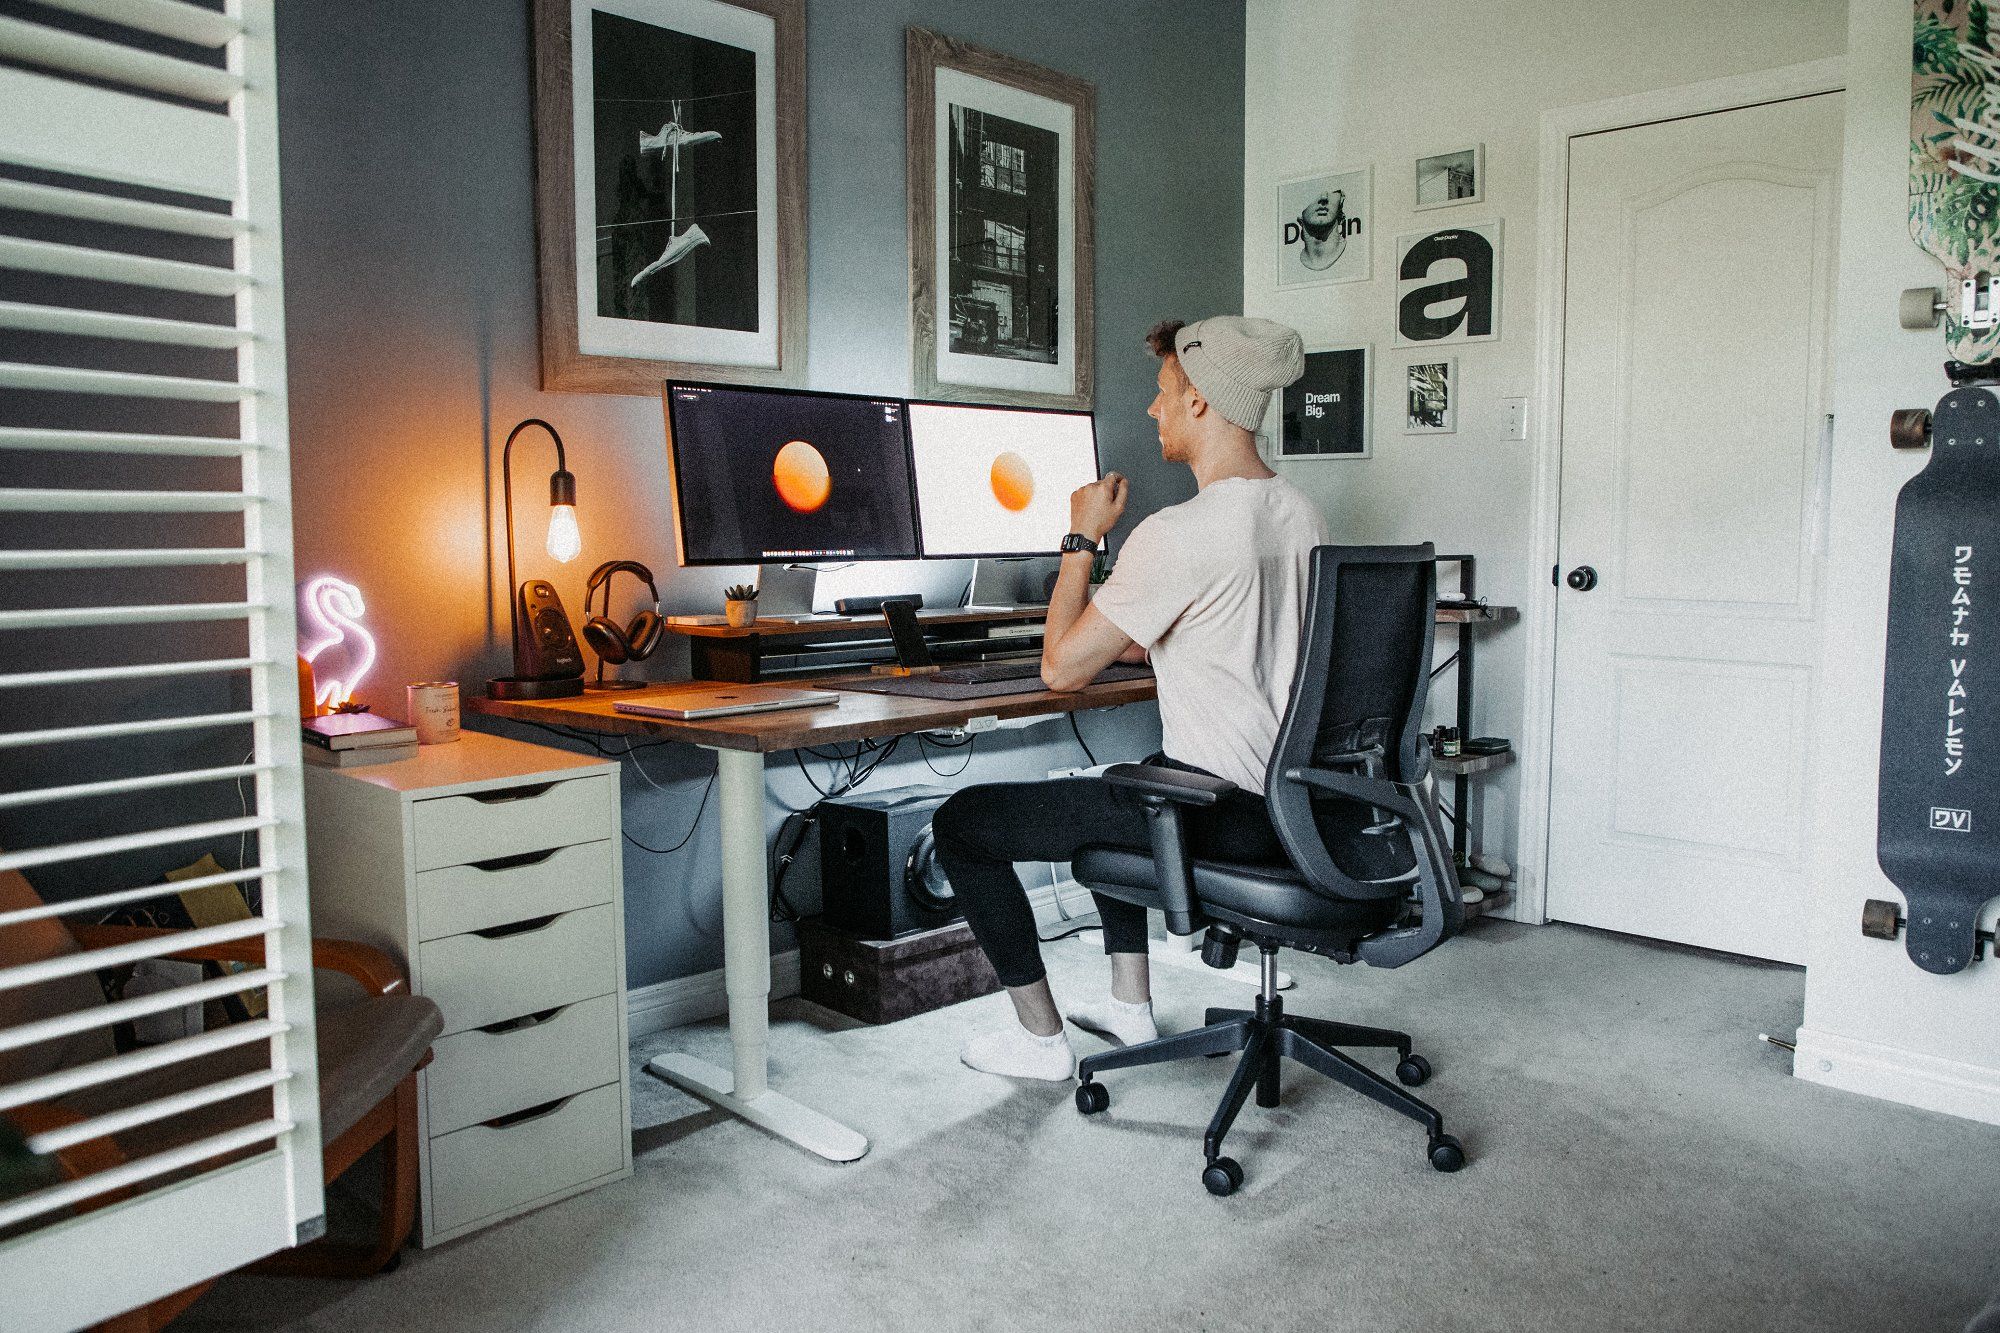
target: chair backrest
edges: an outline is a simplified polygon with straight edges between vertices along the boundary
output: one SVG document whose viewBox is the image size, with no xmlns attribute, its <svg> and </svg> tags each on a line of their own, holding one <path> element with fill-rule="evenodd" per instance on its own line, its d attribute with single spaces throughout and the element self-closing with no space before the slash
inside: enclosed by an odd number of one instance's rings
<svg viewBox="0 0 2000 1333">
<path fill-rule="evenodd" d="M 1357 548 L 1323 545 L 1312 552 L 1302 657 L 1267 773 L 1266 792 L 1271 816 L 1292 861 L 1317 892 L 1344 899 L 1401 898 L 1429 876 L 1450 878 L 1452 907 L 1456 907 L 1456 883 L 1450 865 L 1436 866 L 1435 824 L 1394 811 L 1396 788 L 1413 789 L 1428 773 L 1428 751 L 1421 739 L 1434 640 L 1436 570 L 1432 544 Z M 1376 783 L 1384 792 L 1381 805 L 1286 778 L 1304 769 L 1345 774 Z"/>
</svg>

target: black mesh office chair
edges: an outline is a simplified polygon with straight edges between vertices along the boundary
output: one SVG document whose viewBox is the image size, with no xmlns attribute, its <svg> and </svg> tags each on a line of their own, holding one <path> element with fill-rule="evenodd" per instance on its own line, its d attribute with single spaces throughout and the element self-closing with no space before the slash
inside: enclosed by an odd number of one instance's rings
<svg viewBox="0 0 2000 1333">
<path fill-rule="evenodd" d="M 1192 858 L 1182 834 L 1181 807 L 1213 805 L 1234 786 L 1219 779 L 1155 765 L 1114 765 L 1104 777 L 1144 806 L 1151 832 L 1152 855 L 1119 849 L 1087 848 L 1074 860 L 1075 877 L 1096 892 L 1162 910 L 1172 934 L 1206 930 L 1202 958 L 1215 967 L 1231 967 L 1244 939 L 1262 954 L 1262 985 L 1254 1011 L 1209 1009 L 1202 1029 L 1088 1057 L 1080 1063 L 1076 1103 L 1085 1115 L 1106 1110 L 1110 1094 L 1096 1076 L 1109 1070 L 1240 1051 L 1242 1055 L 1205 1137 L 1204 1185 L 1214 1194 L 1229 1195 L 1242 1183 L 1241 1167 L 1221 1152 L 1224 1137 L 1254 1085 L 1260 1107 L 1279 1104 L 1281 1060 L 1293 1059 L 1427 1126 L 1429 1162 L 1439 1171 L 1457 1171 L 1466 1157 L 1434 1108 L 1341 1051 L 1340 1047 L 1395 1048 L 1401 1085 L 1421 1085 L 1431 1070 L 1404 1033 L 1288 1015 L 1276 988 L 1276 950 L 1285 946 L 1387 968 L 1409 963 L 1458 931 L 1464 918 L 1453 859 L 1433 803 L 1421 787 L 1429 762 L 1421 730 L 1431 666 L 1436 579 L 1432 545 L 1401 547 L 1319 547 L 1312 553 L 1308 610 L 1300 665 L 1266 778 L 1266 803 L 1290 864 L 1242 865 Z"/>
</svg>

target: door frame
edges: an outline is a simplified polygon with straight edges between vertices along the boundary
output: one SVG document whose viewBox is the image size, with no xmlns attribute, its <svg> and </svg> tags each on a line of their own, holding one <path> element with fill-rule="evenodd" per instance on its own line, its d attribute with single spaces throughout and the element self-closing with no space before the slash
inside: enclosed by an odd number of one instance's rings
<svg viewBox="0 0 2000 1333">
<path fill-rule="evenodd" d="M 1552 109 L 1542 114 L 1538 172 L 1536 370 L 1530 420 L 1534 421 L 1530 555 L 1534 562 L 1523 614 L 1528 653 L 1521 754 L 1522 777 L 1514 919 L 1533 924 L 1546 923 L 1558 588 L 1540 579 L 1539 570 L 1558 566 L 1562 446 L 1570 143 L 1581 136 L 1846 90 L 1845 57 L 1835 57 L 1585 104 Z"/>
</svg>

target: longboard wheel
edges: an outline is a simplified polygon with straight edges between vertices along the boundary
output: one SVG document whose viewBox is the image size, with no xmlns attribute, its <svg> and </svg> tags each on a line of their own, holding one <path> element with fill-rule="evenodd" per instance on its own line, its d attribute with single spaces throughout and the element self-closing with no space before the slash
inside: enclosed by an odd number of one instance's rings
<svg viewBox="0 0 2000 1333">
<path fill-rule="evenodd" d="M 1862 932 L 1866 937 L 1890 940 L 1896 939 L 1903 920 L 1895 904 L 1886 900 L 1872 899 L 1865 902 L 1862 917 Z"/>
<path fill-rule="evenodd" d="M 1917 287 L 1902 290 L 1899 302 L 1899 324 L 1905 330 L 1930 330 L 1938 326 L 1943 307 L 1942 293 L 1936 287 Z"/>
<path fill-rule="evenodd" d="M 1892 446 L 1899 449 L 1927 448 L 1931 442 L 1932 426 L 1932 413 L 1928 408 L 1896 409 L 1892 414 L 1889 434 Z"/>
</svg>

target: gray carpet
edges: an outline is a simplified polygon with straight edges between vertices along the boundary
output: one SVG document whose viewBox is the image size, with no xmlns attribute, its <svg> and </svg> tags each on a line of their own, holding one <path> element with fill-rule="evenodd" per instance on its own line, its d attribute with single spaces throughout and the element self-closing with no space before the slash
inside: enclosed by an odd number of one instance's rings
<svg viewBox="0 0 2000 1333">
<path fill-rule="evenodd" d="M 1412 1030 L 1437 1071 L 1425 1090 L 1473 1158 L 1456 1176 L 1430 1170 L 1420 1127 L 1300 1070 L 1273 1112 L 1247 1108 L 1229 1143 L 1248 1180 L 1226 1201 L 1200 1189 L 1200 1135 L 1226 1076 L 1221 1060 L 1110 1074 L 1111 1112 L 1085 1121 L 1064 1085 L 1014 1085 L 958 1066 L 956 1040 L 1004 1012 L 1000 995 L 884 1028 L 851 1027 L 797 1001 L 777 1006 L 774 1079 L 873 1137 L 870 1156 L 845 1168 L 822 1163 L 635 1074 L 638 1168 L 633 1178 L 405 1261 L 399 1272 L 357 1285 L 236 1277 L 219 1284 L 177 1328 L 302 1330 L 983 1329 L 1627 1330 L 1958 1330 L 2000 1283 L 1999 1131 L 1792 1080 L 1787 1055 L 1754 1040 L 1758 1030 L 1787 1033 L 1799 1022 L 1803 973 L 1672 950 L 1570 928 L 1486 924 L 1414 965 L 1389 973 L 1290 954 L 1296 1011 Z M 1198 1023 L 1203 1005 L 1242 1003 L 1249 990 L 1217 977 L 1164 969 L 1157 980 L 1163 1028 Z M 1047 950 L 1059 997 L 1104 984 L 1101 956 L 1076 939 Z M 724 1029 L 712 1023 L 648 1037 L 634 1057 L 672 1048 L 727 1062 Z"/>
</svg>

